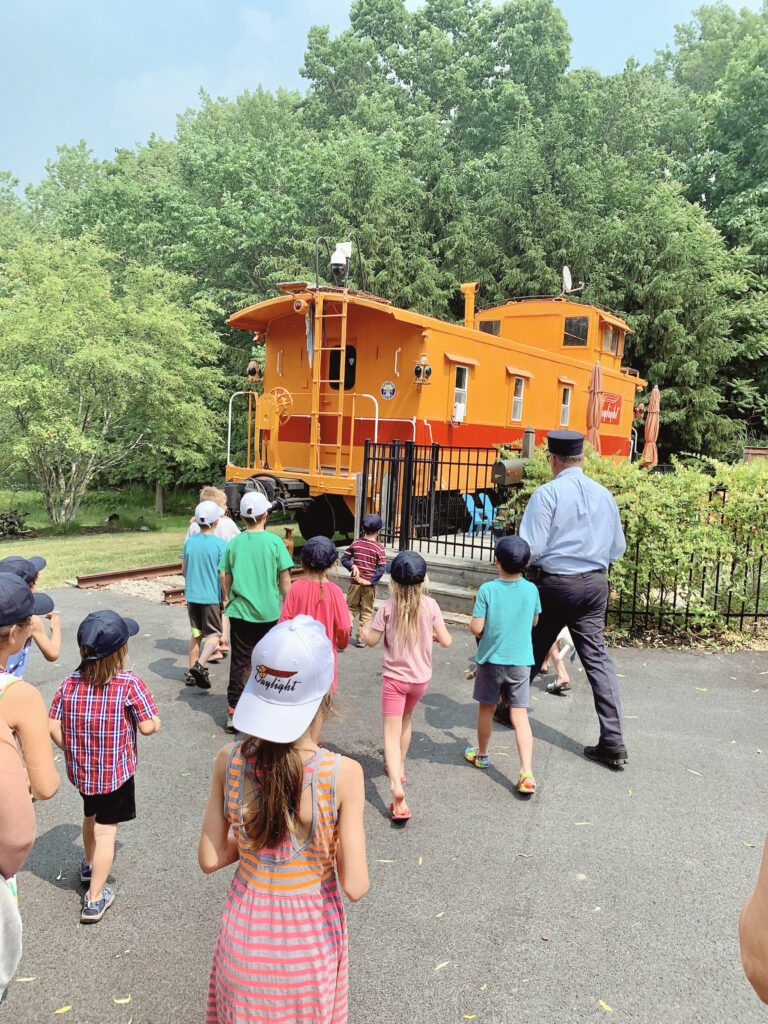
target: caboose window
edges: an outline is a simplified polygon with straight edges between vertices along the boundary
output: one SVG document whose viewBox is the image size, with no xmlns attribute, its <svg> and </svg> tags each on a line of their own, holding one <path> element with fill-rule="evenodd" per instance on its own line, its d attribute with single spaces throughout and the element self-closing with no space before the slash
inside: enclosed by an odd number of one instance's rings
<svg viewBox="0 0 768 1024">
<path fill-rule="evenodd" d="M 612 325 L 606 324 L 603 330 L 603 351 L 616 354 L 618 350 L 619 336 L 619 330 Z"/>
<path fill-rule="evenodd" d="M 500 331 L 501 321 L 499 320 L 480 321 L 479 330 L 484 333 L 495 336 L 500 336 Z"/>
<path fill-rule="evenodd" d="M 560 420 L 560 427 L 567 427 L 569 423 L 571 396 L 571 388 L 567 387 L 562 387 L 562 394 Z"/>
<path fill-rule="evenodd" d="M 346 349 L 344 375 L 344 390 L 350 390 L 354 387 L 356 378 L 356 347 L 347 344 Z M 340 366 L 340 348 L 333 348 L 329 354 L 329 371 L 328 376 L 330 380 L 329 387 L 333 390 L 339 390 Z"/>
<path fill-rule="evenodd" d="M 465 366 L 457 365 L 456 370 L 454 398 L 454 408 L 458 405 L 462 407 L 466 412 L 467 400 L 468 368 Z"/>
<path fill-rule="evenodd" d="M 563 345 L 571 347 L 583 347 L 587 345 L 587 339 L 589 323 L 589 317 L 565 317 Z"/>
<path fill-rule="evenodd" d="M 517 422 L 522 420 L 524 389 L 524 379 L 520 377 L 514 377 L 514 387 L 512 405 L 511 420 Z"/>
</svg>

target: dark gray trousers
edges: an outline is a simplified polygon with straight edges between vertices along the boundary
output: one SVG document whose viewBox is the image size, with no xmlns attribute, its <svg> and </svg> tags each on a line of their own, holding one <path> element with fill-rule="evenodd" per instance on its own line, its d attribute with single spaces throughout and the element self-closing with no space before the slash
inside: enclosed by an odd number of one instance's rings
<svg viewBox="0 0 768 1024">
<path fill-rule="evenodd" d="M 544 574 L 537 583 L 542 609 L 537 626 L 533 630 L 534 665 L 531 672 L 531 681 L 537 675 L 560 630 L 567 626 L 593 692 L 595 708 L 600 722 L 600 742 L 609 746 L 623 745 L 620 696 L 614 665 L 605 645 L 603 634 L 609 587 L 605 574 L 598 572 L 567 576 L 549 576 Z"/>
</svg>

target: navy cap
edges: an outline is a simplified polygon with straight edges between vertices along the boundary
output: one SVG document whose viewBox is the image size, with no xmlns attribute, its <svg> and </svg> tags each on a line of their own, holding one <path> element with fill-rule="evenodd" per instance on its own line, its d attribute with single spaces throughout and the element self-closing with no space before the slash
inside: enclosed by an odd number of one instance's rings
<svg viewBox="0 0 768 1024">
<path fill-rule="evenodd" d="M 521 536 L 511 535 L 500 538 L 495 547 L 495 556 L 504 571 L 510 573 L 520 572 L 528 563 L 531 555 L 529 544 Z"/>
<path fill-rule="evenodd" d="M 129 637 L 138 634 L 139 626 L 135 620 L 121 616 L 112 610 L 104 609 L 90 613 L 79 626 L 77 636 L 78 646 L 92 648 L 93 654 L 83 658 L 79 668 L 86 662 L 98 660 L 116 652 L 128 641 Z"/>
<path fill-rule="evenodd" d="M 415 585 L 423 582 L 426 576 L 427 570 L 426 562 L 420 554 L 410 551 L 404 551 L 397 554 L 390 565 L 390 576 L 397 583 L 403 585 Z"/>
<path fill-rule="evenodd" d="M 373 533 L 381 530 L 383 526 L 382 518 L 377 514 L 369 513 L 363 516 L 362 519 L 361 524 L 363 532 L 368 533 Z"/>
<path fill-rule="evenodd" d="M 6 626 L 13 625 L 34 614 L 45 615 L 54 610 L 54 603 L 48 595 L 31 591 L 28 584 L 18 575 L 8 572 L 0 572 L 0 626 Z"/>
<path fill-rule="evenodd" d="M 338 558 L 338 553 L 336 547 L 328 537 L 318 535 L 306 541 L 301 554 L 302 563 L 307 566 L 314 566 L 324 569 L 330 567 Z"/>
<path fill-rule="evenodd" d="M 578 456 L 583 453 L 584 435 L 580 432 L 568 430 L 554 430 L 547 434 L 548 449 L 551 454 L 558 456 Z"/>
<path fill-rule="evenodd" d="M 0 561 L 0 572 L 5 572 L 14 574 L 20 577 L 28 584 L 33 582 L 39 573 L 47 564 L 45 559 L 38 556 L 34 556 L 28 559 L 20 556 L 8 556 Z"/>
</svg>

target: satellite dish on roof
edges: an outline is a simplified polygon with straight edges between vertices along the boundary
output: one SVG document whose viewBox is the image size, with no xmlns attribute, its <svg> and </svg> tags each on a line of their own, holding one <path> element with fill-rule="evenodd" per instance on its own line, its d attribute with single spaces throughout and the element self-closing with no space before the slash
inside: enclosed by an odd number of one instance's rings
<svg viewBox="0 0 768 1024">
<path fill-rule="evenodd" d="M 572 290 L 572 277 L 568 266 L 563 266 L 562 270 L 563 292 L 566 294 Z"/>
</svg>

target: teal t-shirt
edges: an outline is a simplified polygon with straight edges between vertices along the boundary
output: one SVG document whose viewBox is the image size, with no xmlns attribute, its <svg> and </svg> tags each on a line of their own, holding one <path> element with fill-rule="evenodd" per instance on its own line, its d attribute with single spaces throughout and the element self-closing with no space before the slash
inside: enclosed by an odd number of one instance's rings
<svg viewBox="0 0 768 1024">
<path fill-rule="evenodd" d="M 185 572 L 185 595 L 187 602 L 206 604 L 220 604 L 221 598 L 219 571 L 218 566 L 227 543 L 213 534 L 198 533 L 186 539 L 182 554 Z"/>
<path fill-rule="evenodd" d="M 274 534 L 265 530 L 245 531 L 230 541 L 219 564 L 221 570 L 232 575 L 230 598 L 225 610 L 228 616 L 254 622 L 269 622 L 278 620 L 280 612 L 279 590 L 277 583 L 278 573 L 293 566 L 293 561 L 283 541 Z"/>
<path fill-rule="evenodd" d="M 534 584 L 522 578 L 518 580 L 504 580 L 499 578 L 485 583 L 479 589 L 473 610 L 473 616 L 485 619 L 483 634 L 479 644 L 476 659 L 478 664 L 489 662 L 493 664 L 527 666 L 534 664 L 532 641 L 531 636 L 534 616 L 542 611 L 538 591 Z"/>
</svg>

